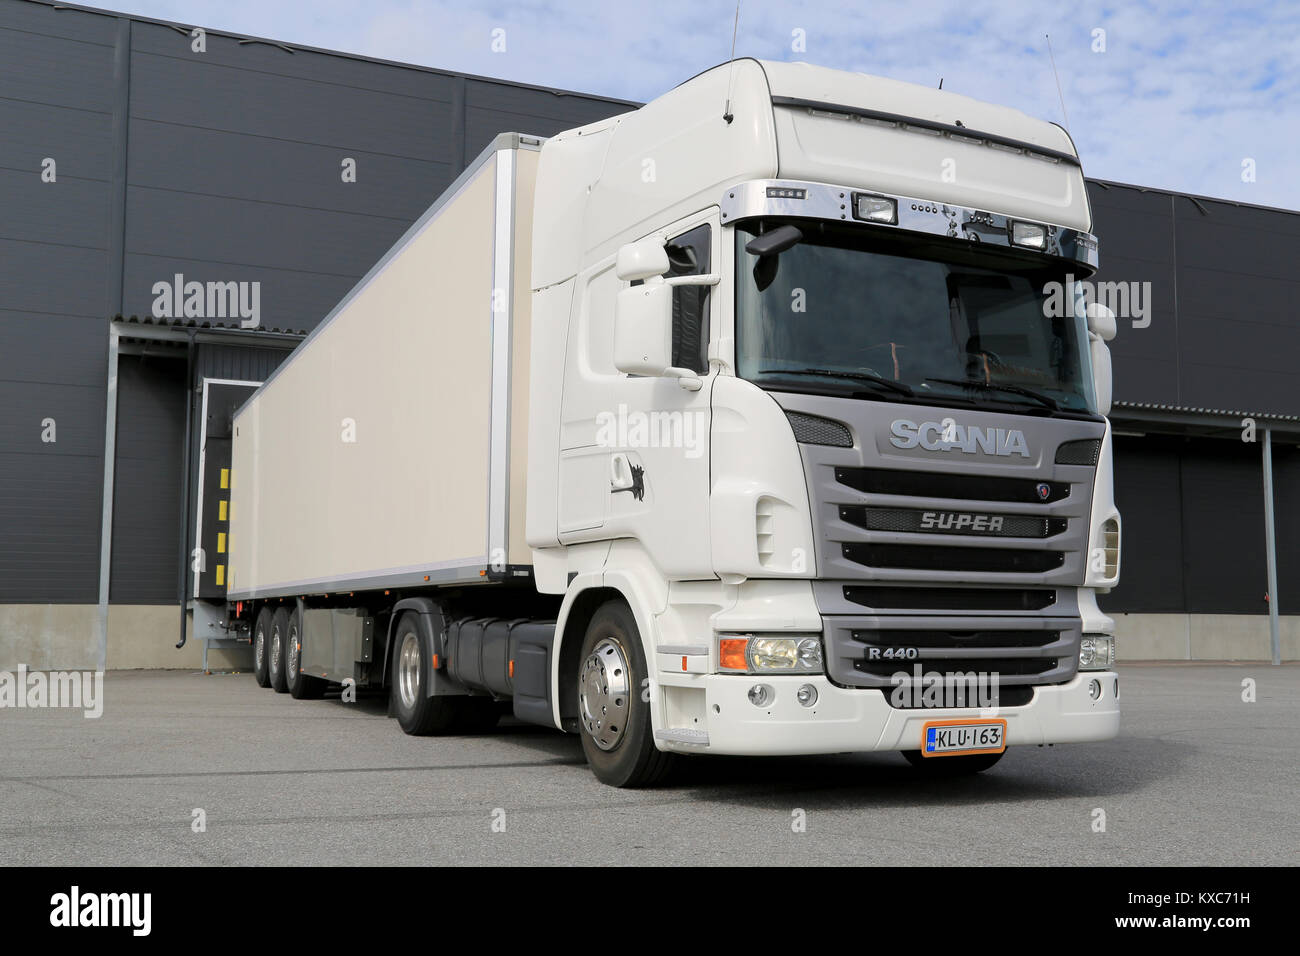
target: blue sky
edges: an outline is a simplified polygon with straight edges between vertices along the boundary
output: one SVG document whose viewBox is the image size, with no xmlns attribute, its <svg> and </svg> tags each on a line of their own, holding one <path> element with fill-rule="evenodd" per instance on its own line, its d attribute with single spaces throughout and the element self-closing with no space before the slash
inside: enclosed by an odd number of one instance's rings
<svg viewBox="0 0 1300 956">
<path fill-rule="evenodd" d="M 1062 107 L 1043 34 L 1050 34 L 1072 136 L 1092 177 L 1300 210 L 1300 3 L 1080 2 L 1041 0 L 879 2 L 871 0 L 748 1 L 742 4 L 736 53 L 764 58 L 798 60 L 928 84 L 1006 105 L 1062 123 Z M 646 3 L 539 0 L 363 0 L 115 0 L 105 8 L 193 25 L 459 71 L 642 101 L 728 57 L 735 0 L 656 0 Z M 505 51 L 493 52 L 493 30 L 504 30 Z M 1243 182 L 1243 162 L 1253 160 L 1254 182 Z M 793 50 L 796 31 L 803 31 L 806 49 Z"/>
</svg>

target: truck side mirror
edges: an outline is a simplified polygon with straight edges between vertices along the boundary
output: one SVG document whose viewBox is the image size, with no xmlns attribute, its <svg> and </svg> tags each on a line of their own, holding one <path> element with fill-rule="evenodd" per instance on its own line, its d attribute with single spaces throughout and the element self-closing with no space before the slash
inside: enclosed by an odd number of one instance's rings
<svg viewBox="0 0 1300 956">
<path fill-rule="evenodd" d="M 693 370 L 672 367 L 672 327 L 673 285 L 658 278 L 652 278 L 643 284 L 629 287 L 618 294 L 615 307 L 613 346 L 614 365 L 620 372 L 650 377 L 676 377 L 683 388 L 694 391 L 702 387 L 702 381 Z M 694 278 L 715 279 L 713 275 Z"/>
<path fill-rule="evenodd" d="M 619 249 L 616 261 L 616 274 L 621 281 L 631 281 L 644 280 L 663 275 L 669 270 L 670 264 L 664 242 L 659 237 L 651 236 L 632 243 L 626 244 Z"/>
<path fill-rule="evenodd" d="M 1108 415 L 1112 405 L 1112 368 L 1110 351 L 1104 339 L 1097 333 L 1089 332 L 1090 354 L 1098 411 L 1103 416 Z"/>
<path fill-rule="evenodd" d="M 616 300 L 613 345 L 613 358 L 615 367 L 624 373 L 655 377 L 663 376 L 671 365 L 672 288 L 660 281 L 632 286 L 619 292 Z"/>
<path fill-rule="evenodd" d="M 1117 330 L 1116 316 L 1112 309 L 1105 305 L 1096 302 L 1088 304 L 1086 310 L 1087 328 L 1107 343 L 1115 337 Z"/>
</svg>

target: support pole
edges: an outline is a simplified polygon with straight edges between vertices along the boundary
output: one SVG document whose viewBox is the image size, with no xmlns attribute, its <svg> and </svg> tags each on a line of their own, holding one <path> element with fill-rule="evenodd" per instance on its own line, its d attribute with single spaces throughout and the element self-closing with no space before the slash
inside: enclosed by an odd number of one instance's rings
<svg viewBox="0 0 1300 956">
<path fill-rule="evenodd" d="M 109 594 L 111 565 L 117 406 L 119 339 L 118 329 L 110 321 L 109 336 L 104 452 L 103 494 L 101 522 L 99 590 L 96 620 L 98 645 L 97 670 L 102 671 L 106 669 Z"/>
<path fill-rule="evenodd" d="M 1277 588 L 1273 481 L 1271 445 L 1271 431 L 1265 427 L 1262 450 L 1263 458 L 1262 465 L 1264 493 L 1265 517 L 1267 582 L 1272 663 L 1279 666 L 1281 662 L 1279 623 L 1279 599 Z"/>
</svg>

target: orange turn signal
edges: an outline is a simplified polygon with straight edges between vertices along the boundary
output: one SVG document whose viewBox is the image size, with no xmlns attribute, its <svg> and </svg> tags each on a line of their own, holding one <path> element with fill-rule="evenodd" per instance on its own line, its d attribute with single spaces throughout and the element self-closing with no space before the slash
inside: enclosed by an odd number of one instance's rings
<svg viewBox="0 0 1300 956">
<path fill-rule="evenodd" d="M 748 667 L 746 656 L 746 647 L 748 642 L 747 638 L 724 638 L 719 641 L 719 661 L 721 669 L 728 670 L 747 671 Z"/>
</svg>

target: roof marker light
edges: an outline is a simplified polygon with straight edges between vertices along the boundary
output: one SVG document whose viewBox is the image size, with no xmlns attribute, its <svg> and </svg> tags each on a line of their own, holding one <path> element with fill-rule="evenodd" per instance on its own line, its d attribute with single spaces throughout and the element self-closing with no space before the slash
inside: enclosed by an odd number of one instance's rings
<svg viewBox="0 0 1300 956">
<path fill-rule="evenodd" d="M 1045 248 L 1047 231 L 1045 226 L 1040 224 L 1013 220 L 1010 224 L 1012 244 L 1027 248 L 1041 250 Z"/>
<path fill-rule="evenodd" d="M 868 194 L 854 194 L 854 214 L 856 219 L 872 222 L 891 224 L 897 224 L 898 220 L 896 200 L 886 197 Z"/>
</svg>

